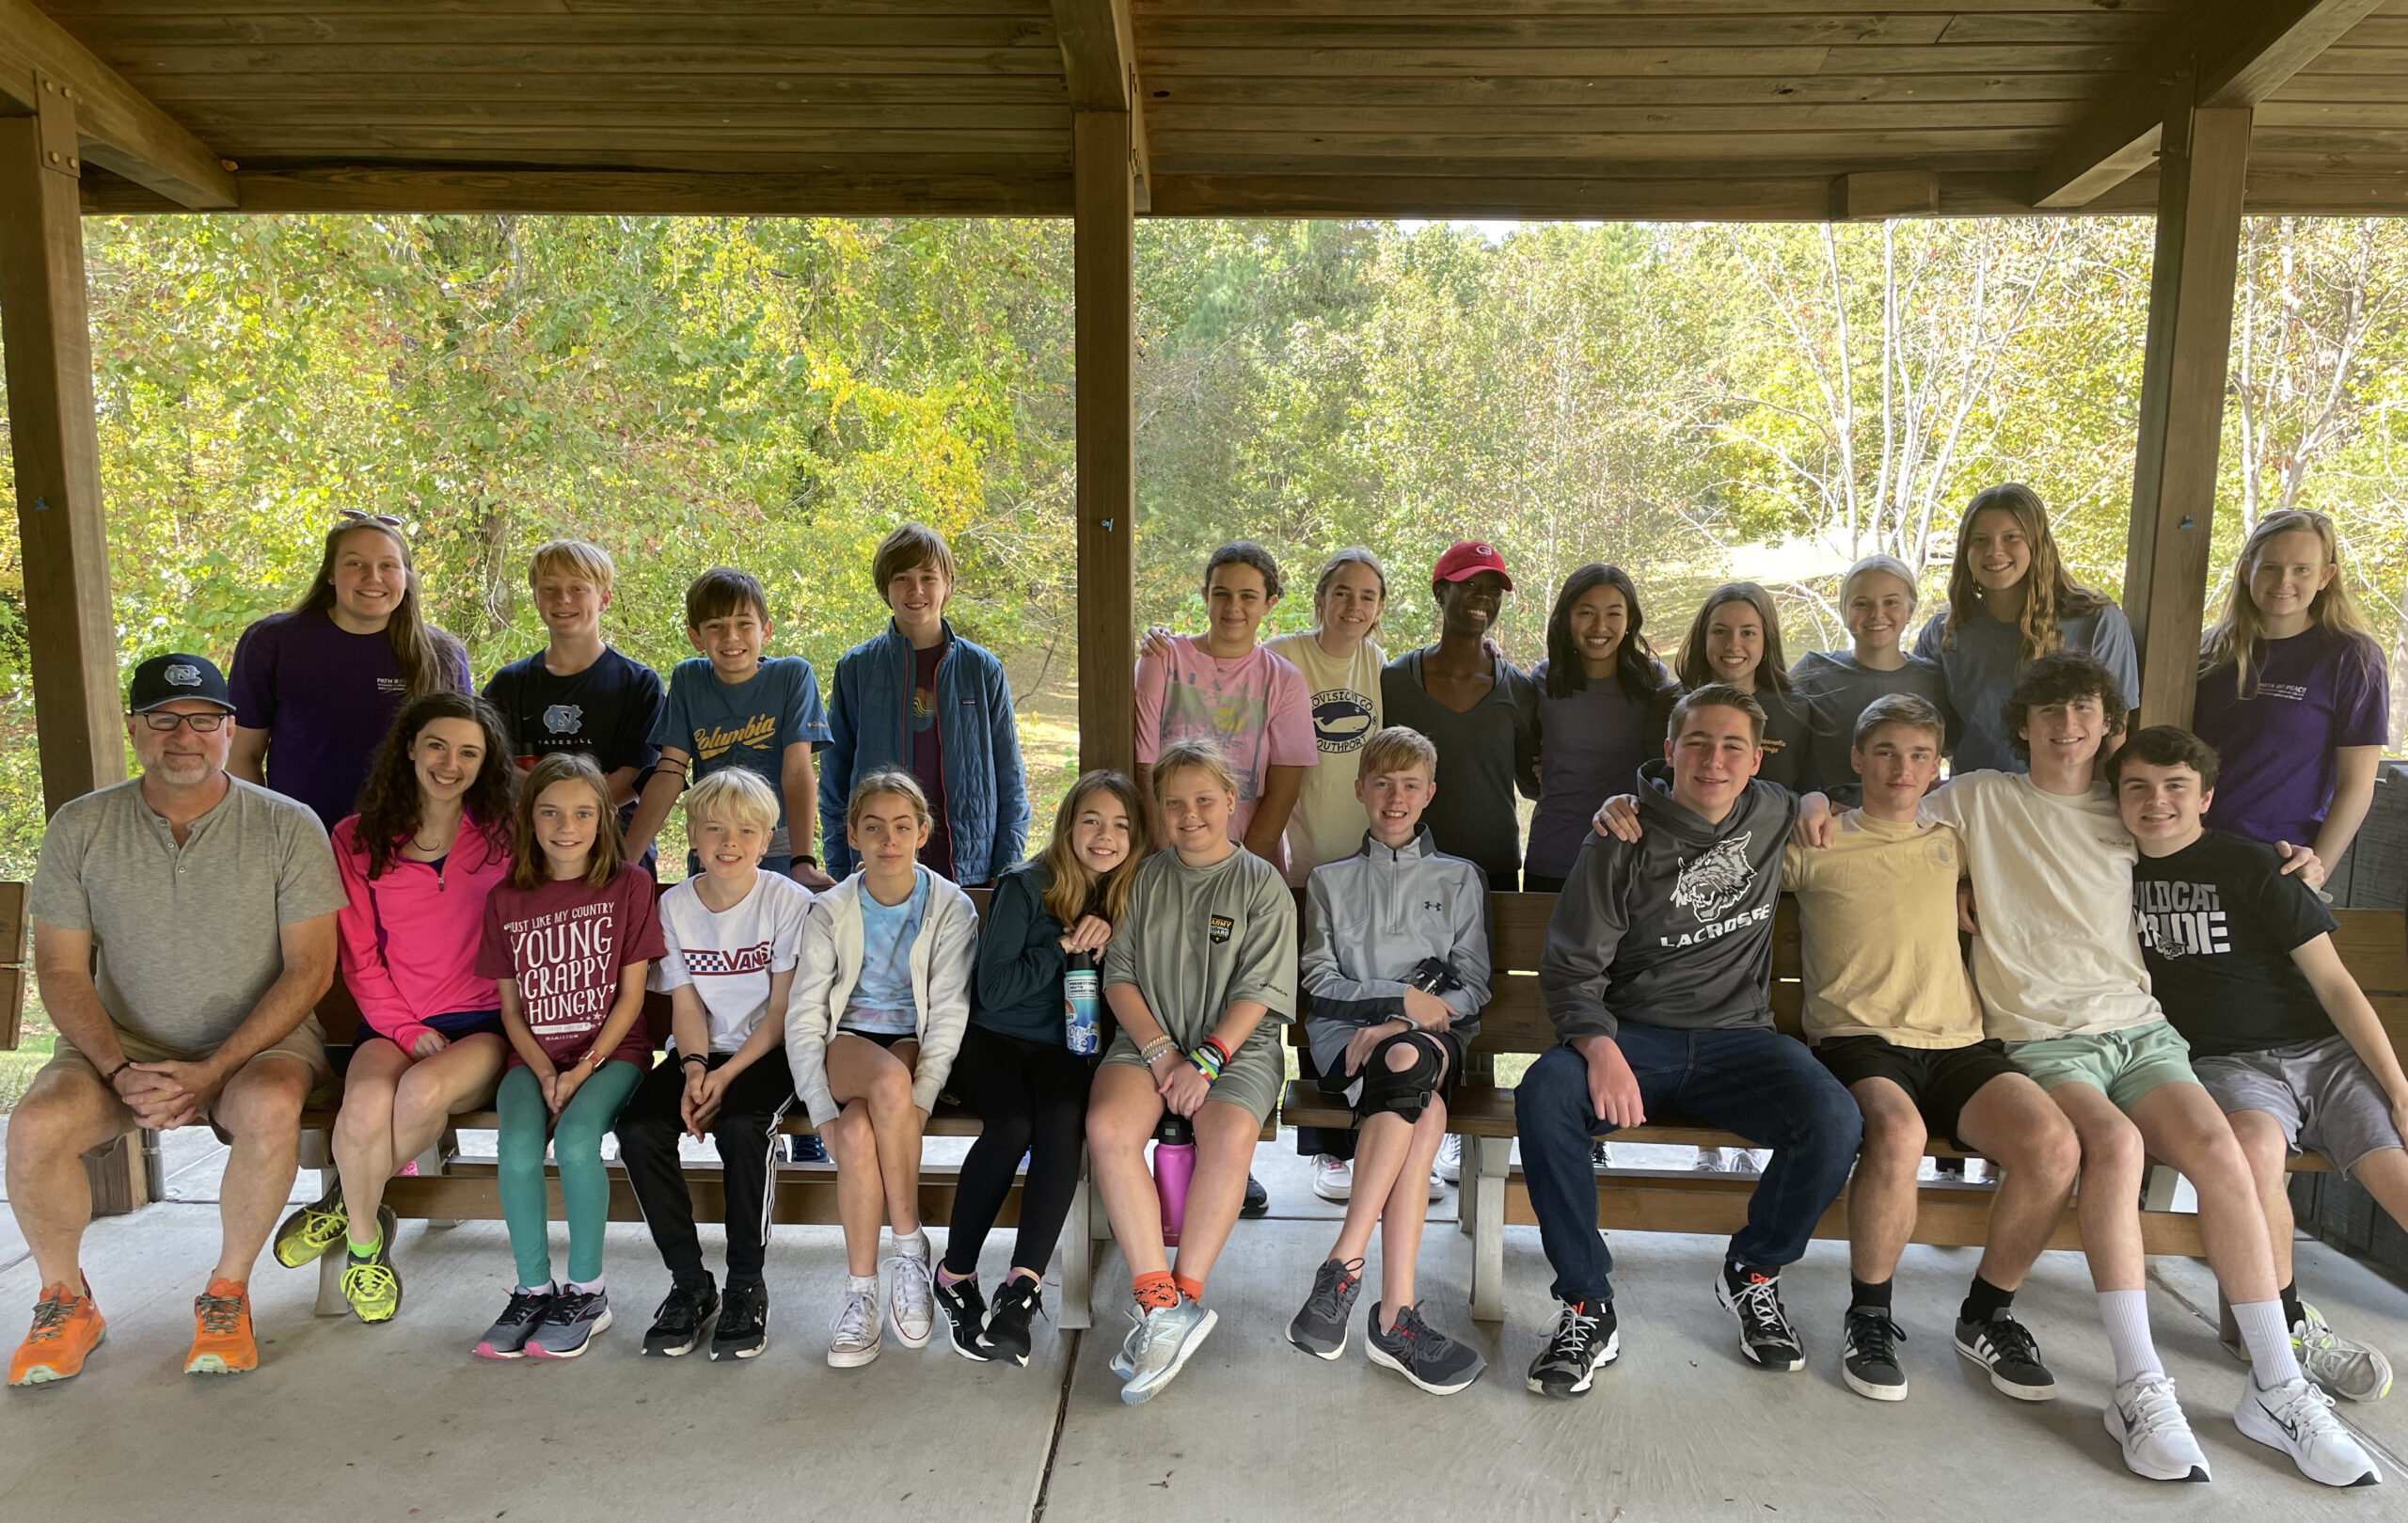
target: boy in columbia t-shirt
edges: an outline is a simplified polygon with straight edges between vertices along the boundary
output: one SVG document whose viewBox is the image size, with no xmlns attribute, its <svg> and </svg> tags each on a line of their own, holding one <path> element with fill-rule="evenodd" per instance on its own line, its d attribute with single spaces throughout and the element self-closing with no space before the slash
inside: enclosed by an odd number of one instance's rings
<svg viewBox="0 0 2408 1523">
<path fill-rule="evenodd" d="M 694 782 L 732 765 L 752 771 L 778 792 L 783 806 L 762 865 L 816 891 L 833 885 L 810 849 L 817 834 L 817 782 L 813 752 L 832 739 L 813 667 L 803 657 L 765 658 L 763 651 L 773 630 L 761 583 L 744 572 L 722 567 L 706 572 L 691 584 L 685 598 L 689 638 L 699 656 L 680 662 L 672 674 L 666 704 L 650 738 L 660 750 L 660 763 L 646 785 L 627 833 L 627 850 L 638 858 L 649 848 L 686 783 L 689 765 Z"/>
<path fill-rule="evenodd" d="M 2368 1191 L 2395 1220 L 2408 1225 L 2408 1080 L 2377 1014 L 2344 966 L 2331 940 L 2337 920 L 2299 877 L 2286 875 L 2273 848 L 2203 825 L 2213 805 L 2220 758 L 2202 739 L 2171 725 L 2141 731 L 2109 764 L 2122 817 L 2140 848 L 2132 898 L 2154 992 L 2192 1048 L 2198 1078 L 2226 1115 L 2255 1174 L 2293 1346 L 2310 1378 L 2337 1395 L 2370 1402 L 2388 1390 L 2392 1368 L 2382 1353 L 2333 1332 L 2313 1307 L 2301 1303 L 2293 1278 L 2286 1159 L 2296 1150 L 2312 1147 Z"/>
</svg>

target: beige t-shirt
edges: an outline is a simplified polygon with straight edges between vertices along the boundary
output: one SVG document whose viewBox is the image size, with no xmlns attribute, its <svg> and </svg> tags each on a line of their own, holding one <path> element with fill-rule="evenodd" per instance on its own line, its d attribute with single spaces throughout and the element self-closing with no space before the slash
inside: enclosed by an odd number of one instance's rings
<svg viewBox="0 0 2408 1523">
<path fill-rule="evenodd" d="M 1285 834 L 1288 878 L 1292 887 L 1304 885 L 1316 866 L 1354 854 L 1367 827 L 1365 812 L 1354 793 L 1357 752 L 1382 724 L 1381 673 L 1386 658 L 1377 644 L 1366 639 L 1347 658 L 1331 658 L 1309 630 L 1265 642 L 1266 648 L 1294 665 L 1305 678 L 1321 763 L 1306 771 L 1299 797 Z"/>
<path fill-rule="evenodd" d="M 1798 896 L 1801 928 L 1805 1029 L 1811 1041 L 1871 1035 L 1902 1047 L 1947 1050 L 1983 1039 L 1982 1011 L 1957 948 L 1955 909 L 1963 851 L 1955 830 L 1931 819 L 1902 824 L 1868 817 L 1858 808 L 1838 815 L 1830 846 L 1818 849 L 1786 847 L 1783 884 Z"/>
<path fill-rule="evenodd" d="M 1982 932 L 1973 941 L 1972 968 L 1989 1036 L 2013 1042 L 2120 1030 L 2163 1019 L 2140 952 L 2131 902 L 2136 848 L 2116 814 L 2110 790 L 2102 784 L 2077 797 L 2042 791 L 2026 774 L 1979 770 L 1956 777 L 1925 799 L 1924 813 L 1956 829 L 1962 841 Z"/>
</svg>

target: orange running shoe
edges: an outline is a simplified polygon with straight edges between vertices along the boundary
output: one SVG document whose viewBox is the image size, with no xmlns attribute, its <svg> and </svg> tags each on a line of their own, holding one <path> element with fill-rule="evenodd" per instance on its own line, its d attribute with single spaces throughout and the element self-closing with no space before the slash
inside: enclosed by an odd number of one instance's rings
<svg viewBox="0 0 2408 1523">
<path fill-rule="evenodd" d="M 251 1326 L 246 1285 L 221 1278 L 211 1281 L 206 1291 L 195 1300 L 197 1332 L 184 1370 L 187 1374 L 246 1372 L 258 1367 L 258 1352 Z"/>
<path fill-rule="evenodd" d="M 31 1331 L 16 1350 L 9 1366 L 8 1385 L 22 1387 L 68 1379 L 80 1373 L 90 1352 L 105 1340 L 106 1325 L 90 1296 L 87 1279 L 81 1295 L 63 1282 L 46 1287 L 35 1311 Z"/>
</svg>

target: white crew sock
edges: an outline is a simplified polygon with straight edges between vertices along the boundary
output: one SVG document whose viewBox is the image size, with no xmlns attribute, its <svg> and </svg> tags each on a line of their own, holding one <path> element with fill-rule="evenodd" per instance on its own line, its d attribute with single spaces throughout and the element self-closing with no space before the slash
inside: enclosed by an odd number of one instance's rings
<svg viewBox="0 0 2408 1523">
<path fill-rule="evenodd" d="M 848 1293 L 865 1294 L 875 1298 L 879 1286 L 879 1277 L 874 1274 L 870 1276 L 848 1276 Z"/>
<path fill-rule="evenodd" d="M 2098 1298 L 2115 1365 L 2116 1386 L 2121 1387 L 2144 1375 L 2165 1372 L 2152 1342 L 2145 1289 L 2098 1292 Z"/>
<path fill-rule="evenodd" d="M 2231 1310 L 2252 1361 L 2252 1380 L 2259 1390 L 2269 1390 L 2303 1375 L 2297 1361 L 2280 1301 L 2276 1300 L 2233 1305 Z"/>
<path fill-rule="evenodd" d="M 923 1227 L 909 1234 L 895 1234 L 894 1239 L 896 1254 L 926 1262 L 931 1258 L 931 1245 Z"/>
</svg>

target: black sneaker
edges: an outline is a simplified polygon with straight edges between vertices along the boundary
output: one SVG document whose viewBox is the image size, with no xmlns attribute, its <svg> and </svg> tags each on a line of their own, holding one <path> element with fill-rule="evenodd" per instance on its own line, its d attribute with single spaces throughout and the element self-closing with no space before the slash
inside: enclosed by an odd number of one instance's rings
<svg viewBox="0 0 2408 1523">
<path fill-rule="evenodd" d="M 1342 1355 L 1347 1341 L 1349 1319 L 1361 1287 L 1362 1260 L 1343 1261 L 1334 1258 L 1326 1260 L 1317 1269 L 1311 1292 L 1288 1328 L 1288 1340 L 1296 1347 L 1323 1360 L 1335 1360 Z"/>
<path fill-rule="evenodd" d="M 1418 1388 L 1434 1395 L 1452 1395 L 1475 1382 L 1484 1371 L 1484 1359 L 1475 1351 L 1424 1324 L 1414 1305 L 1399 1309 L 1392 1329 L 1381 1331 L 1379 1307 L 1376 1303 L 1370 1312 L 1367 1325 L 1368 1356 L 1372 1363 L 1399 1372 Z"/>
<path fill-rule="evenodd" d="M 934 1302 L 948 1325 L 953 1351 L 976 1362 L 988 1362 L 994 1356 L 980 1341 L 988 1308 L 975 1278 L 967 1278 L 948 1284 L 937 1277 L 934 1282 Z"/>
<path fill-rule="evenodd" d="M 2041 1361 L 2035 1340 L 2029 1330 L 2003 1310 L 1988 1322 L 1957 1321 L 1955 1333 L 1956 1345 L 1960 1354 L 1988 1369 L 1993 1386 L 2004 1394 L 2020 1400 L 2036 1402 L 2053 1400 L 2057 1393 L 2053 1375 Z"/>
<path fill-rule="evenodd" d="M 1264 1186 L 1249 1172 L 1240 1214 L 1243 1219 L 1259 1219 L 1267 1215 L 1270 1208 L 1269 1197 Z"/>
<path fill-rule="evenodd" d="M 1035 1279 L 1014 1274 L 1000 1288 L 987 1318 L 982 1345 L 993 1357 L 1022 1368 L 1025 1366 L 1032 1351 L 1031 1324 L 1042 1311 L 1041 1284 Z"/>
<path fill-rule="evenodd" d="M 1861 1396 L 1877 1401 L 1903 1401 L 1908 1394 L 1909 1383 L 1897 1358 L 1895 1345 L 1907 1337 L 1885 1309 L 1851 1306 L 1844 1314 L 1843 1374 L 1848 1387 Z"/>
<path fill-rule="evenodd" d="M 831 1162 L 823 1139 L 816 1134 L 790 1134 L 785 1137 L 785 1162 L 797 1164 L 822 1164 Z"/>
<path fill-rule="evenodd" d="M 690 1352 L 700 1340 L 704 1328 L 720 1310 L 720 1298 L 715 1285 L 707 1278 L 692 1284 L 673 1281 L 642 1341 L 642 1354 L 677 1357 Z"/>
<path fill-rule="evenodd" d="M 1529 1370 L 1527 1388 L 1545 1397 L 1572 1398 L 1589 1391 L 1596 1367 L 1613 1362 L 1619 1356 L 1618 1324 L 1610 1302 L 1563 1303 L 1556 1329 Z"/>
<path fill-rule="evenodd" d="M 1779 1295 L 1777 1277 L 1766 1276 L 1758 1271 L 1727 1266 L 1718 1280 L 1718 1295 L 1738 1319 L 1742 1354 L 1763 1369 L 1794 1372 L 1804 1367 L 1802 1344 L 1787 1317 Z"/>
<path fill-rule="evenodd" d="M 715 1361 L 725 1358 L 747 1359 L 757 1356 L 766 1348 L 766 1326 L 768 1305 L 766 1284 L 760 1280 L 730 1281 L 715 1329 L 708 1357 Z"/>
</svg>

